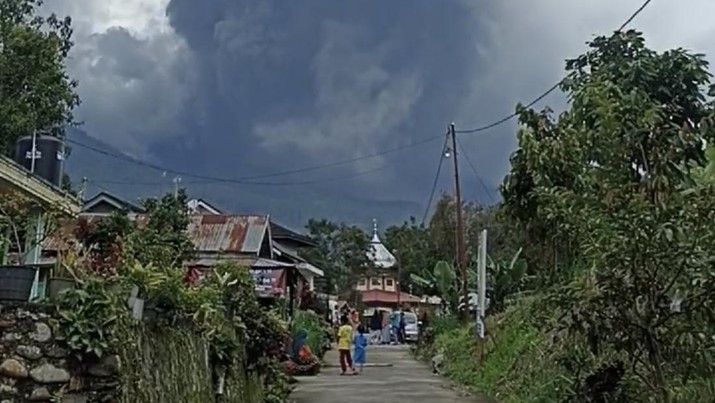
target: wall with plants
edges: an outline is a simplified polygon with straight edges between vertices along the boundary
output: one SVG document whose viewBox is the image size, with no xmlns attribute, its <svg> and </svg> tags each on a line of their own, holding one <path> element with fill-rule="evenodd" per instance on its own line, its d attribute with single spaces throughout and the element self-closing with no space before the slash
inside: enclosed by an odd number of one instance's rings
<svg viewBox="0 0 715 403">
<path fill-rule="evenodd" d="M 67 346 L 54 306 L 22 304 L 18 305 L 4 305 L 0 309 L 0 400 L 13 402 L 36 401 L 110 401 L 120 396 L 118 376 L 122 361 L 119 356 L 112 354 L 104 354 L 101 359 L 86 361 L 79 360 Z"/>
<path fill-rule="evenodd" d="M 186 284 L 181 270 L 138 265 L 124 267 L 111 277 L 99 278 L 86 274 L 78 276 L 76 288 L 65 290 L 50 307 L 61 344 L 73 360 L 66 362 L 68 372 L 105 364 L 107 360 L 118 363 L 116 373 L 112 380 L 115 387 L 113 397 L 122 402 L 155 402 L 178 401 L 203 403 L 212 401 L 244 403 L 284 401 L 289 391 L 280 363 L 280 355 L 287 336 L 286 326 L 275 316 L 259 307 L 253 292 L 254 287 L 246 268 L 228 265 L 216 268 L 198 284 Z M 101 401 L 90 395 L 89 401 Z"/>
</svg>

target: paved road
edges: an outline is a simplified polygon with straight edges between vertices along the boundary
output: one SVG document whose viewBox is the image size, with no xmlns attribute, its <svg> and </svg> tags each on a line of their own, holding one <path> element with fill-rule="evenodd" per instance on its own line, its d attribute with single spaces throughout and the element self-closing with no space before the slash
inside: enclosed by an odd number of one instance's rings
<svg viewBox="0 0 715 403">
<path fill-rule="evenodd" d="M 367 362 L 375 364 L 393 364 L 388 367 L 366 367 L 362 375 L 354 376 L 339 376 L 340 368 L 325 367 L 317 377 L 299 377 L 297 387 L 291 395 L 291 399 L 297 403 L 326 403 L 395 402 L 418 403 L 464 403 L 468 402 L 483 403 L 488 401 L 474 398 L 461 396 L 450 388 L 448 380 L 433 374 L 427 366 L 413 359 L 407 347 L 397 346 L 369 346 L 367 353 Z M 337 351 L 331 350 L 326 354 L 325 361 L 329 364 L 338 364 Z"/>
</svg>

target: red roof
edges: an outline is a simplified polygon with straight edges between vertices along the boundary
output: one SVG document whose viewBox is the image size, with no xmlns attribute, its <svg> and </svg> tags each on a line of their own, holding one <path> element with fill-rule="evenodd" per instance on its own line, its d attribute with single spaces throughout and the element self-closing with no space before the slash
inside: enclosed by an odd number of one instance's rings
<svg viewBox="0 0 715 403">
<path fill-rule="evenodd" d="M 398 292 L 379 290 L 369 290 L 367 291 L 362 291 L 362 303 L 373 303 L 377 302 L 382 303 L 397 303 Z M 400 303 L 418 303 L 422 300 L 418 297 L 401 291 L 400 296 Z"/>
</svg>

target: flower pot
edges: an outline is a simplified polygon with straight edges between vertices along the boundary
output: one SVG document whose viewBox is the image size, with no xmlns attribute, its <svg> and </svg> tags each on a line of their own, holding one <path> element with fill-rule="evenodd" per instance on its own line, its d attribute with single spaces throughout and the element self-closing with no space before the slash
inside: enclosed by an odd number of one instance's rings
<svg viewBox="0 0 715 403">
<path fill-rule="evenodd" d="M 35 278 L 36 268 L 32 266 L 0 266 L 0 300 L 9 301 L 29 301 L 33 283 Z"/>
<path fill-rule="evenodd" d="M 74 280 L 66 278 L 53 277 L 48 280 L 47 294 L 50 299 L 55 299 L 59 296 L 62 291 L 76 287 Z"/>
</svg>

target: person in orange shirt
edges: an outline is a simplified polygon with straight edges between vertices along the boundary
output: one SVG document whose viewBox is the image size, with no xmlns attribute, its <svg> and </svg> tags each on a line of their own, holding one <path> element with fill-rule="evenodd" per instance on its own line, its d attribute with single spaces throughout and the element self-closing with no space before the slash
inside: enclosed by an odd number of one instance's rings
<svg viewBox="0 0 715 403">
<path fill-rule="evenodd" d="M 341 325 L 338 332 L 338 345 L 340 365 L 342 370 L 341 375 L 347 375 L 347 369 L 350 368 L 353 375 L 356 374 L 351 355 L 351 349 L 353 328 L 350 324 L 347 316 L 342 316 L 340 321 Z"/>
</svg>

